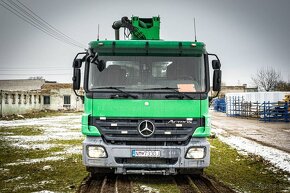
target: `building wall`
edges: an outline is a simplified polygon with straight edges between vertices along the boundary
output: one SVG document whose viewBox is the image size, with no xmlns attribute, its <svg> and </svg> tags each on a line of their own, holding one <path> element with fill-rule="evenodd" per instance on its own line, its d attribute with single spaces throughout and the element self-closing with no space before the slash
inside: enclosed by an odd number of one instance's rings
<svg viewBox="0 0 290 193">
<path fill-rule="evenodd" d="M 5 91 L 1 90 L 0 97 L 0 115 L 3 116 L 14 114 L 23 114 L 28 113 L 32 111 L 38 111 L 42 109 L 42 96 L 40 92 L 38 91 Z"/>
<path fill-rule="evenodd" d="M 220 97 L 224 97 L 224 96 L 229 93 L 233 93 L 250 92 L 257 92 L 258 90 L 258 88 L 248 88 L 246 84 L 242 85 L 244 86 L 223 86 L 222 85 L 221 90 L 219 94 Z M 212 96 L 214 92 L 213 93 L 211 88 L 210 94 L 209 92 L 210 96 Z"/>
<path fill-rule="evenodd" d="M 4 90 L 17 91 L 21 90 L 22 91 L 36 90 L 40 90 L 42 85 L 46 82 L 45 81 L 44 79 L 20 79 L 18 80 L 0 80 L 0 90 Z"/>
<path fill-rule="evenodd" d="M 6 91 L 0 90 L 0 117 L 3 116 L 15 114 L 23 114 L 35 111 L 48 110 L 66 110 L 83 111 L 83 104 L 81 99 L 75 95 L 72 89 L 68 88 L 63 88 L 59 89 L 54 89 L 49 92 L 43 93 L 40 91 Z M 64 104 L 64 96 L 70 96 L 70 104 Z M 45 95 L 50 97 L 50 104 L 44 104 L 44 99 Z"/>
<path fill-rule="evenodd" d="M 50 96 L 50 104 L 45 104 L 43 105 L 44 109 L 55 110 L 71 110 L 82 111 L 83 109 L 83 104 L 81 99 L 79 98 L 81 97 L 77 97 L 71 88 L 62 88 L 58 89 L 54 89 L 50 90 L 50 93 L 46 95 L 44 93 L 44 96 Z M 70 104 L 65 104 L 65 99 L 64 101 L 65 96 L 69 96 L 70 98 Z"/>
</svg>

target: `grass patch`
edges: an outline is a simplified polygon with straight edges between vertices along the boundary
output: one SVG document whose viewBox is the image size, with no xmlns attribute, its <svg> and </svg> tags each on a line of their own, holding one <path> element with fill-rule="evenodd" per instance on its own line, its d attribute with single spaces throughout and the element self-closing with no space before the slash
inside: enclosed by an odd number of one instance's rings
<svg viewBox="0 0 290 193">
<path fill-rule="evenodd" d="M 69 145 L 81 145 L 84 139 L 73 139 L 69 140 L 70 139 L 66 140 L 51 140 L 47 142 L 50 144 L 54 144 Z"/>
<path fill-rule="evenodd" d="M 212 146 L 214 146 L 211 150 L 211 163 L 209 167 L 205 170 L 206 174 L 212 176 L 216 179 L 225 183 L 233 187 L 242 192 L 264 193 L 271 192 L 280 192 L 290 190 L 290 183 L 286 177 L 290 175 L 281 171 L 274 172 L 269 170 L 270 164 L 265 161 L 260 157 L 251 155 L 247 156 L 240 155 L 236 150 L 216 139 L 211 139 L 210 142 Z"/>
<path fill-rule="evenodd" d="M 60 192 L 75 192 L 79 185 L 87 174 L 86 170 L 82 163 L 81 155 L 75 154 L 66 155 L 64 160 L 49 161 L 45 161 L 34 163 L 14 165 L 5 165 L 8 163 L 14 163 L 20 161 L 29 159 L 46 158 L 51 156 L 55 157 L 54 153 L 63 151 L 65 147 L 61 146 L 53 147 L 47 150 L 39 150 L 27 149 L 11 146 L 10 142 L 4 141 L 0 138 L 0 187 L 0 192 L 15 192 L 20 193 L 46 190 Z M 79 140 L 70 140 L 66 141 L 59 141 L 62 144 L 73 144 L 71 145 L 79 144 Z M 44 166 L 49 166 L 50 169 L 44 170 Z"/>
<path fill-rule="evenodd" d="M 48 150 L 44 150 L 38 149 L 40 150 L 34 149 L 24 149 L 19 147 L 11 146 L 7 141 L 3 141 L 0 137 L 0 150 L 1 148 L 0 155 L 0 165 L 2 168 L 4 164 L 18 162 L 16 161 L 30 159 L 43 158 L 48 157 L 52 155 L 52 153 L 56 152 L 63 151 L 64 148 L 59 146 L 57 147 L 53 147 Z"/>
<path fill-rule="evenodd" d="M 39 191 L 45 190 L 59 192 L 75 192 L 78 187 L 87 173 L 82 163 L 81 154 L 67 153 L 66 150 L 82 144 L 83 139 L 78 140 L 69 138 L 61 140 L 39 141 L 21 141 L 21 138 L 15 139 L 18 144 L 26 146 L 29 148 L 31 144 L 36 148 L 40 145 L 40 149 L 24 148 L 16 146 L 13 146 L 14 140 L 5 140 L 5 137 L 18 136 L 23 136 L 29 138 L 35 136 L 39 136 L 44 135 L 42 127 L 33 125 L 31 126 L 0 127 L 0 192 L 7 193 L 15 192 L 19 193 Z M 32 118 L 57 116 L 61 115 L 65 116 L 74 115 L 79 115 L 75 113 L 51 112 L 39 112 L 23 116 L 26 118 Z M 37 161 L 31 159 L 39 159 L 39 162 L 21 163 L 23 161 Z M 42 149 L 42 145 L 45 145 L 48 144 L 48 149 Z M 45 159 L 53 157 L 62 159 L 53 160 Z M 13 117 L 6 118 L 9 120 L 15 119 Z M 17 165 L 8 165 L 11 163 L 15 163 Z M 20 120 L 20 117 L 15 118 Z"/>
<path fill-rule="evenodd" d="M 0 116 L 0 120 L 17 120 L 21 119 L 36 118 L 46 117 L 57 116 L 63 116 L 73 114 L 75 114 L 75 112 L 71 111 L 56 111 L 46 110 L 44 111 L 40 111 L 27 113 L 22 115 L 18 115 L 12 114 L 14 115 L 9 115 L 1 117 Z M 81 115 L 81 112 L 80 113 Z"/>
<path fill-rule="evenodd" d="M 19 165 L 6 167 L 9 171 L 9 176 L 1 175 L 0 180 L 0 192 L 12 192 L 23 193 L 37 191 L 46 190 L 60 192 L 75 192 L 77 188 L 83 179 L 87 174 L 81 160 L 81 155 L 74 155 L 64 160 L 56 161 L 49 161 L 30 164 L 23 165 Z M 50 169 L 44 170 L 44 166 L 50 166 Z M 20 177 L 20 179 L 16 179 Z"/>
<path fill-rule="evenodd" d="M 11 146 L 12 142 L 1 139 L 1 133 L 19 131 L 23 133 L 16 135 L 39 135 L 37 128 L 25 127 L 6 128 L 2 127 L 0 131 L 0 192 L 18 192 L 20 193 L 46 190 L 58 192 L 75 192 L 77 188 L 87 174 L 83 165 L 80 154 L 66 154 L 64 160 L 50 161 L 45 161 L 36 163 L 15 165 L 6 166 L 6 164 L 28 159 L 44 158 L 52 156 L 64 156 L 53 154 L 64 151 L 67 146 L 71 146 L 80 145 L 84 139 L 51 140 L 46 143 L 58 146 L 45 150 L 25 149 L 18 147 Z M 205 170 L 206 174 L 211 176 L 217 180 L 221 181 L 241 192 L 247 192 L 260 193 L 289 191 L 290 183 L 287 179 L 290 175 L 281 171 L 274 172 L 268 169 L 271 165 L 258 156 L 245 156 L 238 154 L 236 150 L 216 139 L 211 139 L 210 142 L 213 147 L 211 149 L 211 165 Z M 144 192 L 141 186 L 144 185 L 160 192 L 180 192 L 173 181 L 173 177 L 169 176 L 155 176 L 147 175 L 145 176 L 130 176 L 130 179 L 133 181 L 136 192 Z M 44 166 L 48 166 L 51 168 L 44 171 Z"/>
<path fill-rule="evenodd" d="M 34 126 L 20 126 L 16 127 L 0 127 L 0 136 L 3 135 L 9 136 L 10 135 L 19 135 L 30 136 L 39 135 L 43 134 L 43 130 Z"/>
</svg>

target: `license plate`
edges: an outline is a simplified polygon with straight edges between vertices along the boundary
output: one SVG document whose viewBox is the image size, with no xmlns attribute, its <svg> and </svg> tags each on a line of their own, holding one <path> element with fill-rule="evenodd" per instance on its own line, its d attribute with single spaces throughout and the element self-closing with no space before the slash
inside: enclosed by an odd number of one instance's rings
<svg viewBox="0 0 290 193">
<path fill-rule="evenodd" d="M 136 150 L 132 150 L 132 157 L 160 157 L 160 151 L 148 151 Z"/>
</svg>

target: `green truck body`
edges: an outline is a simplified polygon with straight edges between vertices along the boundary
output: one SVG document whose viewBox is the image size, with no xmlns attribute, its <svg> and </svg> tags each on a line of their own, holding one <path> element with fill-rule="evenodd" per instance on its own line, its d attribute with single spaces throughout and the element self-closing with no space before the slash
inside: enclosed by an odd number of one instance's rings
<svg viewBox="0 0 290 193">
<path fill-rule="evenodd" d="M 131 17 L 131 21 L 125 18 L 113 24 L 113 28 L 118 31 L 120 27 L 129 28 L 132 40 L 108 40 L 99 40 L 90 42 L 88 51 L 80 54 L 85 55 L 79 60 L 77 55 L 74 61 L 74 91 L 78 90 L 80 86 L 80 69 L 83 62 L 85 62 L 84 75 L 84 112 L 82 116 L 82 132 L 86 137 L 83 143 L 83 161 L 88 170 L 94 173 L 103 173 L 110 172 L 126 174 L 135 173 L 158 174 L 201 173 L 203 169 L 209 165 L 210 155 L 209 144 L 206 139 L 210 134 L 210 117 L 208 113 L 209 100 L 208 93 L 210 89 L 209 60 L 204 43 L 193 41 L 167 41 L 159 40 L 160 17 L 146 18 Z M 214 90 L 219 91 L 221 77 L 219 60 L 213 60 L 213 67 L 215 72 L 214 79 Z"/>
</svg>

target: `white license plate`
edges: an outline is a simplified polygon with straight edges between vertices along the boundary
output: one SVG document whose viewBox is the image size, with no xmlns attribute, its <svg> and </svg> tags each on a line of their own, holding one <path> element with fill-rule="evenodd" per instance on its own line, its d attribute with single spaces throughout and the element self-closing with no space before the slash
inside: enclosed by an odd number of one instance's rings
<svg viewBox="0 0 290 193">
<path fill-rule="evenodd" d="M 148 151 L 136 150 L 132 150 L 132 157 L 160 157 L 160 151 Z"/>
</svg>

